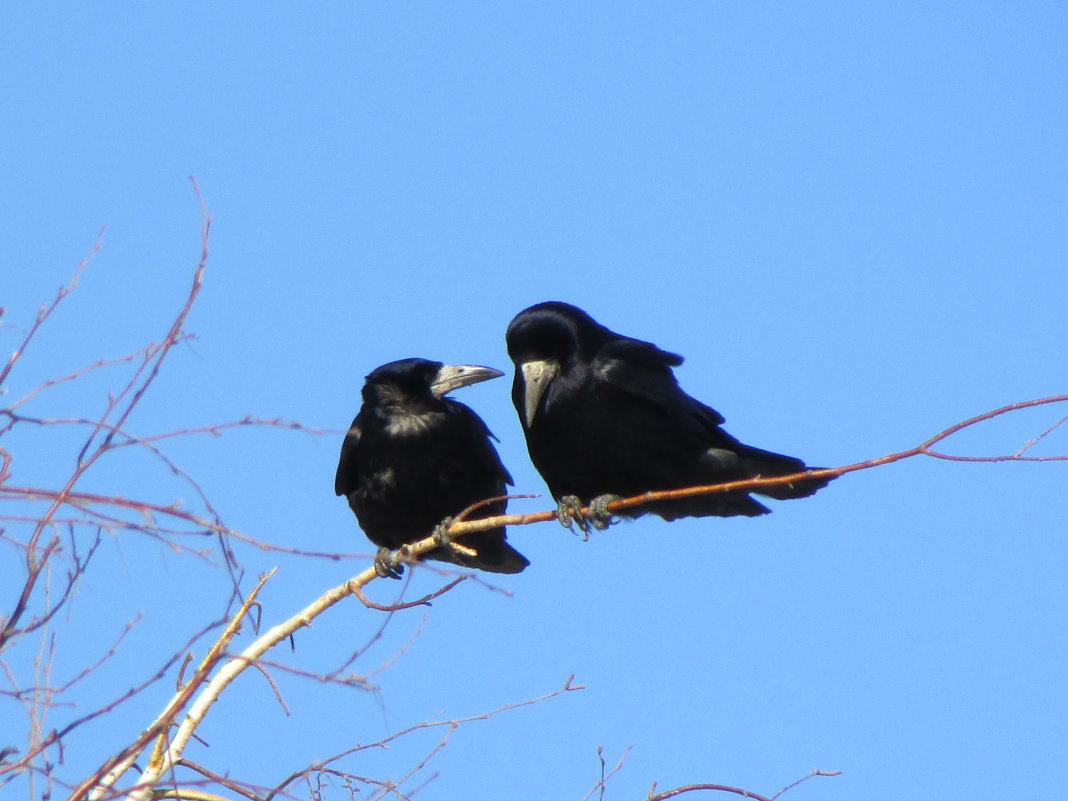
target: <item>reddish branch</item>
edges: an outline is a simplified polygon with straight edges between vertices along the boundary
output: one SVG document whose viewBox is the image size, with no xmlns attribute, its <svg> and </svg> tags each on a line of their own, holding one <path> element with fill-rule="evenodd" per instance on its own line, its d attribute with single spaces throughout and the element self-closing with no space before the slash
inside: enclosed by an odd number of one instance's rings
<svg viewBox="0 0 1068 801">
<path fill-rule="evenodd" d="M 1009 404 L 973 417 L 946 428 L 923 442 L 909 449 L 867 460 L 838 467 L 806 471 L 782 476 L 748 479 L 680 489 L 648 492 L 620 499 L 606 505 L 609 512 L 655 501 L 734 491 L 758 490 L 762 487 L 791 483 L 800 479 L 818 477 L 837 477 L 848 473 L 877 467 L 922 455 L 945 460 L 983 462 L 1023 461 L 1030 462 L 1068 461 L 1068 454 L 1044 456 L 1025 456 L 1025 452 L 1058 428 L 1068 416 L 1064 417 L 1012 454 L 974 457 L 953 456 L 936 450 L 932 446 L 964 429 L 1014 411 L 1051 404 L 1068 402 L 1068 393 Z M 455 536 L 502 526 L 516 526 L 556 519 L 556 510 L 520 515 L 500 515 L 475 521 L 455 523 L 448 531 Z"/>
<path fill-rule="evenodd" d="M 827 777 L 840 775 L 842 771 L 829 771 L 813 770 L 810 774 L 788 785 L 770 798 L 744 789 L 726 785 L 709 783 L 691 784 L 654 794 L 655 786 L 644 801 L 664 801 L 675 796 L 694 791 L 711 790 L 734 794 L 757 801 L 774 801 L 791 789 L 816 776 L 823 776 Z"/>
<path fill-rule="evenodd" d="M 418 606 L 429 606 L 431 601 L 452 589 L 467 578 L 467 576 L 459 576 L 437 590 L 411 602 L 398 602 L 391 605 L 382 605 L 368 599 L 357 583 L 353 582 L 351 588 L 352 593 L 368 608 L 389 612 L 412 608 Z"/>
<path fill-rule="evenodd" d="M 30 343 L 43 323 L 49 318 L 63 299 L 75 288 L 83 271 L 101 247 L 103 236 L 106 230 L 106 226 L 101 228 L 90 251 L 77 266 L 70 281 L 60 289 L 50 305 L 40 307 L 33 323 L 20 344 L 9 358 L 6 364 L 0 372 L 0 387 L 4 382 L 17 362 L 22 357 Z"/>
<path fill-rule="evenodd" d="M 181 329 L 199 292 L 207 258 L 207 243 L 211 222 L 194 181 L 194 187 L 202 210 L 201 258 L 195 270 L 188 297 L 160 344 L 146 348 L 140 365 L 123 390 L 116 396 L 110 398 L 106 409 L 83 446 L 78 458 L 76 467 L 62 489 L 52 494 L 51 501 L 46 511 L 41 515 L 28 540 L 26 554 L 27 568 L 26 577 L 20 597 L 27 599 L 37 585 L 42 573 L 42 566 L 53 549 L 47 545 L 45 560 L 38 559 L 37 544 L 42 533 L 62 506 L 68 503 L 74 486 L 88 469 L 108 451 L 116 429 L 121 429 L 158 375 L 164 361 L 181 334 Z M 10 358 L 0 374 L 0 386 L 40 327 L 76 284 L 82 270 L 99 248 L 100 237 L 89 255 L 80 263 L 71 282 L 60 290 L 52 304 L 46 308 L 42 308 L 19 348 Z M 18 604 L 0 631 L 0 651 L 11 638 L 26 608 L 26 604 Z M 96 436 L 102 430 L 108 431 L 102 442 L 91 449 Z M 117 422 L 106 428 L 107 418 L 118 409 Z M 128 394 L 131 398 L 122 406 L 122 401 Z"/>
</svg>

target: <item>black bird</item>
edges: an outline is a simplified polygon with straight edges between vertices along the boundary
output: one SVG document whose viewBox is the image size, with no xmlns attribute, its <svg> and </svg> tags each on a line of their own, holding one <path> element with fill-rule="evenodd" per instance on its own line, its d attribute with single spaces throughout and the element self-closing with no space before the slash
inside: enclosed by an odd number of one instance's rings
<svg viewBox="0 0 1068 801">
<path fill-rule="evenodd" d="M 808 469 L 802 460 L 745 445 L 719 427 L 726 420 L 719 413 L 689 396 L 679 387 L 671 368 L 681 365 L 683 357 L 662 350 L 650 343 L 620 335 L 601 325 L 583 310 L 562 302 L 543 302 L 518 313 L 506 332 L 508 352 L 515 365 L 512 398 L 525 433 L 530 457 L 561 507 L 562 522 L 585 502 L 591 505 L 590 522 L 602 529 L 609 517 L 604 507 L 614 497 L 750 478 L 786 475 Z M 650 511 L 669 521 L 686 516 L 757 516 L 770 511 L 743 490 L 655 502 L 618 510 L 616 514 L 632 518 Z M 826 485 L 830 478 L 811 478 L 753 491 L 779 500 L 806 497 Z"/>
<path fill-rule="evenodd" d="M 472 365 L 448 365 L 413 357 L 389 363 L 370 372 L 362 389 L 363 403 L 342 444 L 335 482 L 335 493 L 345 496 L 366 536 L 380 548 L 375 563 L 380 575 L 399 575 L 399 570 L 391 564 L 388 551 L 443 531 L 440 526 L 475 502 L 504 495 L 512 480 L 490 440 L 494 437 L 480 417 L 464 404 L 443 396 L 453 389 L 504 375 L 496 369 Z M 457 542 L 477 552 L 473 557 L 444 545 L 423 556 L 496 573 L 520 573 L 530 562 L 506 542 L 505 529 L 501 527 L 462 536 Z M 498 500 L 478 510 L 478 517 L 505 513 L 506 501 Z"/>
</svg>

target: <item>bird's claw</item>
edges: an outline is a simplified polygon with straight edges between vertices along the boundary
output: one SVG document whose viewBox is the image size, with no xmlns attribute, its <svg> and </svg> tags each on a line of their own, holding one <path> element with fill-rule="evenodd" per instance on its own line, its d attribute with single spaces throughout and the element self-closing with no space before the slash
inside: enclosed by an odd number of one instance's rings
<svg viewBox="0 0 1068 801">
<path fill-rule="evenodd" d="M 622 496 L 607 493 L 596 497 L 588 505 L 584 514 L 582 501 L 576 495 L 566 495 L 559 500 L 557 511 L 557 520 L 565 527 L 573 531 L 573 525 L 577 525 L 582 534 L 584 539 L 588 539 L 592 529 L 602 531 L 606 529 L 613 523 L 612 514 L 607 508 L 610 503 L 619 500 Z"/>
<path fill-rule="evenodd" d="M 391 550 L 385 547 L 380 547 L 376 553 L 374 561 L 374 567 L 377 575 L 381 578 L 385 578 L 400 579 L 404 571 L 404 565 L 398 561 Z"/>
<path fill-rule="evenodd" d="M 565 495 L 558 501 L 557 520 L 563 526 L 573 532 L 576 523 L 583 536 L 583 540 L 589 538 L 589 524 L 582 512 L 583 505 L 581 500 L 576 495 Z"/>
</svg>

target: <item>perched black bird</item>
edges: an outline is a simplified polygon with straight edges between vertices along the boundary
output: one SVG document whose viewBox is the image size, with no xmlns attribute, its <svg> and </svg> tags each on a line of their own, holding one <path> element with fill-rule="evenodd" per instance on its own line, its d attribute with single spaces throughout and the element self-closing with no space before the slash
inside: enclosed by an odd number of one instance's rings
<svg viewBox="0 0 1068 801">
<path fill-rule="evenodd" d="M 749 478 L 785 475 L 808 469 L 801 460 L 745 445 L 719 427 L 725 420 L 719 413 L 684 393 L 671 370 L 682 363 L 682 357 L 662 350 L 650 343 L 620 335 L 601 325 L 581 309 L 562 302 L 544 302 L 518 313 L 506 332 L 507 350 L 516 367 L 511 395 L 524 430 L 531 459 L 560 505 L 562 518 L 584 502 L 591 505 L 591 522 L 602 528 L 607 518 L 605 506 L 613 497 Z M 770 511 L 744 491 L 661 501 L 618 510 L 617 514 L 631 518 L 650 511 L 669 521 L 686 516 L 757 516 Z M 828 483 L 828 478 L 812 478 L 753 491 L 779 500 L 809 496 Z"/>
<path fill-rule="evenodd" d="M 441 531 L 440 524 L 476 502 L 505 494 L 512 482 L 491 441 L 492 435 L 480 417 L 464 404 L 443 396 L 451 390 L 504 375 L 493 368 L 470 365 L 449 365 L 412 357 L 386 364 L 369 373 L 362 390 L 363 403 L 342 444 L 335 482 L 335 494 L 344 495 L 368 538 L 381 548 L 375 562 L 381 576 L 400 572 L 390 566 L 388 551 Z M 520 573 L 530 562 L 507 543 L 504 527 L 462 536 L 457 542 L 477 552 L 473 557 L 444 545 L 429 552 L 424 557 L 497 573 Z M 505 513 L 506 501 L 500 499 L 478 510 L 476 517 Z"/>
</svg>

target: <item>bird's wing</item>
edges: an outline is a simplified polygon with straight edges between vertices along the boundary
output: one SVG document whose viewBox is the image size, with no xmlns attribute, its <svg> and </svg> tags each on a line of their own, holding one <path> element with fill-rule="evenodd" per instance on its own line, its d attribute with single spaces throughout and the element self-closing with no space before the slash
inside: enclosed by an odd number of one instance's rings
<svg viewBox="0 0 1068 801">
<path fill-rule="evenodd" d="M 342 443 L 337 471 L 335 478 L 335 495 L 347 495 L 356 489 L 358 484 L 358 476 L 355 456 L 357 447 L 360 441 L 362 432 L 360 417 L 358 415 L 353 421 Z"/>
<path fill-rule="evenodd" d="M 487 458 L 493 458 L 497 472 L 504 485 L 509 487 L 514 485 L 514 481 L 508 470 L 504 466 L 496 449 L 488 438 L 484 440 L 487 452 Z M 490 437 L 496 438 L 486 428 Z"/>
<path fill-rule="evenodd" d="M 503 464 L 493 442 L 497 439 L 480 416 L 467 406 L 451 399 L 446 399 L 455 414 L 463 418 L 467 427 L 478 435 L 474 438 L 478 452 L 478 462 L 489 467 L 494 474 L 507 486 L 513 486 L 514 482 L 510 474 Z"/>
<path fill-rule="evenodd" d="M 713 409 L 687 395 L 679 386 L 671 368 L 682 364 L 683 359 L 680 355 L 661 350 L 651 343 L 633 339 L 621 338 L 602 345 L 595 364 L 595 374 L 626 393 L 658 408 L 679 419 L 693 419 L 709 432 L 725 422 L 725 418 Z"/>
</svg>

